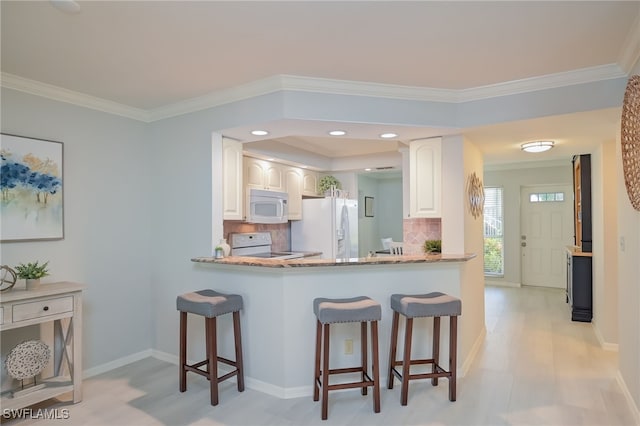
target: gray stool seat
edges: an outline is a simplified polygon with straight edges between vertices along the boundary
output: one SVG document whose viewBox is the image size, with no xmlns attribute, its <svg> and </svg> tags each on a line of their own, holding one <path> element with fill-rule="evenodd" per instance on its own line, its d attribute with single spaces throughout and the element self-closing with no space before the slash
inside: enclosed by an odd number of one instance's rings
<svg viewBox="0 0 640 426">
<path fill-rule="evenodd" d="M 381 320 L 381 305 L 377 302 L 365 296 L 351 298 L 341 299 L 315 298 L 313 303 L 314 313 L 322 324 L 349 322 L 377 321 Z"/>
<path fill-rule="evenodd" d="M 218 405 L 219 401 L 218 388 L 219 383 L 232 377 L 237 376 L 237 387 L 240 392 L 244 391 L 244 380 L 241 335 L 240 312 L 244 306 L 242 296 L 233 294 L 225 294 L 209 289 L 197 291 L 183 294 L 177 297 L 176 305 L 180 315 L 180 353 L 179 357 L 180 369 L 179 390 L 184 393 L 187 388 L 186 372 L 192 372 L 208 378 L 210 385 L 210 397 L 211 405 Z M 194 364 L 187 364 L 187 317 L 189 313 L 205 317 L 205 327 L 206 359 Z M 233 328 L 235 352 L 235 361 L 218 355 L 217 334 L 217 317 L 231 312 L 233 317 Z M 219 377 L 218 372 L 218 361 L 235 368 L 232 371 Z"/>
<path fill-rule="evenodd" d="M 394 294 L 391 297 L 391 307 L 392 309 L 409 318 L 422 317 L 456 316 L 461 315 L 461 300 L 452 296 L 439 292 L 432 292 L 432 293 L 416 295 Z"/>
<path fill-rule="evenodd" d="M 361 395 L 367 395 L 367 387 L 373 387 L 373 408 L 375 413 L 380 412 L 379 368 L 378 343 L 378 323 L 381 319 L 381 304 L 365 296 L 358 297 L 338 299 L 316 298 L 313 302 L 313 309 L 316 316 L 316 337 L 314 391 L 313 400 L 318 401 L 322 391 L 321 416 L 322 420 L 326 420 L 328 416 L 328 391 L 355 388 L 361 388 Z M 337 323 L 353 323 L 360 322 L 361 358 L 360 366 L 334 369 L 330 369 L 329 365 L 330 349 L 330 325 Z M 346 373 L 360 373 L 360 380 L 333 384 L 329 384 L 329 376 Z M 369 376 L 369 372 L 367 328 L 370 323 L 371 333 L 371 352 L 372 360 L 371 364 L 373 377 Z"/>
<path fill-rule="evenodd" d="M 177 310 L 194 314 L 201 315 L 207 318 L 211 318 L 233 312 L 240 311 L 243 307 L 243 301 L 242 296 L 234 294 L 228 294 L 220 293 L 210 289 L 207 289 L 183 294 L 177 297 Z"/>
</svg>

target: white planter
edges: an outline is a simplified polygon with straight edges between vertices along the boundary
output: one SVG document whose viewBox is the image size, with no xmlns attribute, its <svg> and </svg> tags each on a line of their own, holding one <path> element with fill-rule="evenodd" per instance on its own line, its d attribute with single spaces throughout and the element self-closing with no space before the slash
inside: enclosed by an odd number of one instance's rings
<svg viewBox="0 0 640 426">
<path fill-rule="evenodd" d="M 39 288 L 40 286 L 40 280 L 39 278 L 37 279 L 26 279 L 26 289 L 29 290 L 35 290 Z"/>
</svg>

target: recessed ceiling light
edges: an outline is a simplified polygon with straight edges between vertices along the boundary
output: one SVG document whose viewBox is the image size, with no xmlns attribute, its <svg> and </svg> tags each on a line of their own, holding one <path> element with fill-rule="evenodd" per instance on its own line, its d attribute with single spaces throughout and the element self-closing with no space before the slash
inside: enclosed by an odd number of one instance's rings
<svg viewBox="0 0 640 426">
<path fill-rule="evenodd" d="M 329 135 L 334 136 L 341 136 L 346 135 L 346 131 L 340 130 L 333 130 L 329 132 Z"/>
<path fill-rule="evenodd" d="M 392 133 L 390 132 L 388 133 L 384 133 L 379 135 L 380 137 L 385 139 L 394 138 L 398 136 L 396 133 Z"/>
<path fill-rule="evenodd" d="M 521 145 L 521 149 L 526 152 L 533 153 L 538 153 L 546 151 L 551 149 L 554 145 L 554 141 L 534 141 L 532 142 L 524 143 Z"/>
<path fill-rule="evenodd" d="M 373 169 L 369 168 L 366 168 L 363 170 L 367 171 L 371 171 Z"/>
<path fill-rule="evenodd" d="M 269 132 L 264 130 L 255 130 L 251 131 L 251 134 L 257 136 L 264 136 L 269 134 Z"/>
</svg>

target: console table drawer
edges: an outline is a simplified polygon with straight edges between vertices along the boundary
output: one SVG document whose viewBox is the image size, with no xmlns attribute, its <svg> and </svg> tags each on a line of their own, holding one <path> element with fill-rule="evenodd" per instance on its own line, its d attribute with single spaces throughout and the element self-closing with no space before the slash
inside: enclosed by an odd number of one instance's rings
<svg viewBox="0 0 640 426">
<path fill-rule="evenodd" d="M 49 316 L 73 311 L 73 299 L 72 295 L 67 297 L 63 297 L 13 305 L 12 314 L 12 318 L 13 322 L 17 322 L 27 320 Z"/>
</svg>

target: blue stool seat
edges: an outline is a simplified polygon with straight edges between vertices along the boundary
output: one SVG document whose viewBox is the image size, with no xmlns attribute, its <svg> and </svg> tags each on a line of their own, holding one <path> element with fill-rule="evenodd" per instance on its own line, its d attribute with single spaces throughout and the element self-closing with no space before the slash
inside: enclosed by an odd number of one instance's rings
<svg viewBox="0 0 640 426">
<path fill-rule="evenodd" d="M 209 289 L 205 289 L 181 295 L 177 297 L 177 310 L 204 316 L 204 317 L 209 318 L 215 317 L 232 312 L 239 311 L 243 308 L 243 301 L 242 296 L 234 294 L 225 294 Z"/>
<path fill-rule="evenodd" d="M 434 386 L 438 385 L 438 378 L 444 377 L 449 379 L 449 401 L 456 401 L 457 325 L 457 318 L 461 313 L 461 300 L 452 296 L 439 292 L 432 293 L 411 295 L 403 294 L 393 294 L 390 299 L 393 315 L 390 348 L 388 379 L 388 388 L 393 389 L 394 376 L 399 378 L 402 382 L 401 397 L 401 405 L 407 405 L 408 399 L 408 384 L 410 380 L 430 378 Z M 411 359 L 411 350 L 413 323 L 414 318 L 433 317 L 433 330 L 432 359 Z M 449 316 L 450 320 L 449 339 L 449 370 L 444 370 L 439 364 L 440 340 L 440 316 Z M 396 357 L 399 321 L 400 314 L 406 318 L 403 360 L 397 361 Z M 430 373 L 418 374 L 410 374 L 410 365 L 431 364 L 432 368 Z M 402 375 L 395 367 L 402 366 Z"/>
</svg>

